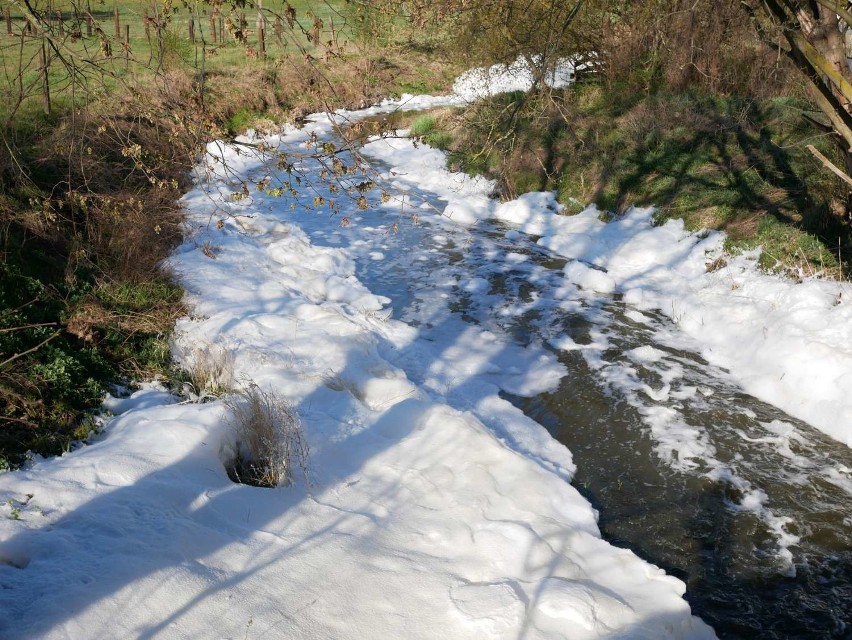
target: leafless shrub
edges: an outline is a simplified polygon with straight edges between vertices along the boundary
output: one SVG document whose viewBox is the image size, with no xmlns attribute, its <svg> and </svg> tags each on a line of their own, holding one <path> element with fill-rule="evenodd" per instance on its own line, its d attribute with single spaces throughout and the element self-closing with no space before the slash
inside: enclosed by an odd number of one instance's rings
<svg viewBox="0 0 852 640">
<path fill-rule="evenodd" d="M 237 441 L 234 458 L 228 466 L 229 477 L 235 482 L 263 487 L 273 487 L 290 484 L 296 471 L 300 471 L 307 484 L 308 447 L 297 411 L 285 400 L 252 384 L 228 400 L 227 404 L 232 413 L 232 428 L 236 431 Z"/>
<path fill-rule="evenodd" d="M 675 93 L 696 88 L 712 93 L 748 95 L 754 97 L 769 97 L 791 91 L 793 87 L 790 65 L 783 60 L 778 47 L 769 47 L 761 41 L 747 12 L 739 0 L 648 0 L 634 3 L 600 3 L 599 9 L 608 19 L 598 21 L 604 26 L 593 37 L 597 42 L 595 48 L 605 59 L 605 77 L 611 82 L 629 86 L 636 91 L 652 92 L 661 88 Z"/>
</svg>

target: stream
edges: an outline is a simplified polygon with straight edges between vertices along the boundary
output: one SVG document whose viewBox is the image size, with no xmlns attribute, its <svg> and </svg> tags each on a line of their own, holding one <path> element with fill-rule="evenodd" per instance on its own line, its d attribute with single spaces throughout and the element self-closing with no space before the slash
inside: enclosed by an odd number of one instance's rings
<svg viewBox="0 0 852 640">
<path fill-rule="evenodd" d="M 677 322 L 666 316 L 634 309 L 615 296 L 588 292 L 568 300 L 562 295 L 564 260 L 537 246 L 535 239 L 498 222 L 482 222 L 467 228 L 435 215 L 424 215 L 414 224 L 373 208 L 359 213 L 346 228 L 324 215 L 308 214 L 294 218 L 316 245 L 344 247 L 357 263 L 357 277 L 371 292 L 390 298 L 393 317 L 419 329 L 425 341 L 467 324 L 510 339 L 516 344 L 544 349 L 568 371 L 556 390 L 531 397 L 503 395 L 572 451 L 577 470 L 572 484 L 598 509 L 601 533 L 611 544 L 627 548 L 685 582 L 692 611 L 713 626 L 720 638 L 852 638 L 852 450 L 784 412 L 743 392 L 731 375 L 700 357 L 700 346 L 678 329 Z M 422 374 L 402 360 L 396 362 L 416 384 L 423 384 Z M 443 205 L 424 187 L 418 196 L 438 209 Z M 463 410 L 450 392 L 445 391 L 447 402 Z"/>
</svg>

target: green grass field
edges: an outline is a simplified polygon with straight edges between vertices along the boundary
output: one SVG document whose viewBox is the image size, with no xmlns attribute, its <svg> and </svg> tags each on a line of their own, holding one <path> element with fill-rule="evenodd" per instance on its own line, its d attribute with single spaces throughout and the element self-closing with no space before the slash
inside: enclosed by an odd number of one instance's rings
<svg viewBox="0 0 852 640">
<path fill-rule="evenodd" d="M 208 3 L 197 3 L 189 6 L 130 0 L 81 4 L 60 0 L 35 4 L 34 8 L 46 21 L 33 31 L 29 31 L 20 5 L 4 2 L 4 22 L 0 27 L 0 62 L 4 71 L 0 84 L 0 118 L 21 120 L 24 130 L 44 117 L 44 98 L 41 51 L 44 47 L 48 64 L 48 89 L 52 110 L 60 113 L 117 88 L 124 80 L 144 81 L 165 66 L 179 64 L 198 71 L 213 72 L 279 60 L 289 54 L 323 56 L 328 42 L 343 47 L 352 34 L 351 23 L 343 13 L 344 2 L 314 2 L 299 0 L 289 3 L 295 11 L 294 27 L 290 28 L 284 0 L 266 0 L 261 8 L 249 2 L 243 7 L 228 4 L 216 13 Z M 265 57 L 261 54 L 258 38 L 258 16 L 262 14 L 265 20 Z M 235 36 L 235 30 L 244 36 L 242 43 Z M 310 40 L 317 35 L 320 46 Z M 158 19 L 162 29 L 155 28 Z"/>
</svg>

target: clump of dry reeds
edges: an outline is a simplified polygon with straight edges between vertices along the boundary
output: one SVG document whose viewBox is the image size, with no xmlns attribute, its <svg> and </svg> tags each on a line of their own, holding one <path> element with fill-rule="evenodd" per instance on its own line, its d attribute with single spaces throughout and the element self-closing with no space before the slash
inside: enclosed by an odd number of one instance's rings
<svg viewBox="0 0 852 640">
<path fill-rule="evenodd" d="M 297 412 L 287 401 L 273 393 L 262 389 L 255 384 L 251 384 L 226 401 L 231 413 L 231 424 L 236 433 L 237 439 L 234 458 L 228 466 L 228 474 L 235 482 L 263 487 L 273 487 L 291 484 L 297 471 L 301 473 L 307 484 L 308 447 Z"/>
<path fill-rule="evenodd" d="M 192 399 L 201 399 L 212 396 L 220 396 L 231 391 L 234 386 L 234 356 L 232 351 L 219 345 L 207 344 L 195 348 L 183 356 L 183 367 L 188 376 L 190 389 L 186 390 Z"/>
</svg>

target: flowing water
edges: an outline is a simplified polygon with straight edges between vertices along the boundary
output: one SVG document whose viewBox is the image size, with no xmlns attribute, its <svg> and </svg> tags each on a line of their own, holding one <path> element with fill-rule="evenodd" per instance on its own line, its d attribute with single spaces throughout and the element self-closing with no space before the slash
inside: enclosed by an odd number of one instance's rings
<svg viewBox="0 0 852 640">
<path fill-rule="evenodd" d="M 467 229 L 432 218 L 394 232 L 394 220 L 370 210 L 344 230 L 325 219 L 302 225 L 316 244 L 347 247 L 358 263 L 357 276 L 372 292 L 391 297 L 394 317 L 418 327 L 431 327 L 445 315 L 525 344 L 545 346 L 569 371 L 557 390 L 530 398 L 505 396 L 570 449 L 578 469 L 573 484 L 598 509 L 603 537 L 634 552 L 683 580 L 694 612 L 714 627 L 720 638 L 852 638 L 852 451 L 778 409 L 744 393 L 727 372 L 709 364 L 699 355 L 700 347 L 678 331 L 676 322 L 663 315 L 636 311 L 613 296 L 585 293 L 566 297 L 561 269 L 565 262 L 537 246 L 534 238 L 515 233 L 494 222 Z"/>
<path fill-rule="evenodd" d="M 713 459 L 692 469 L 677 469 L 661 454 L 652 428 L 648 426 L 640 404 L 602 382 L 583 357 L 575 353 L 562 358 L 572 373 L 555 393 L 513 400 L 572 450 L 578 467 L 574 485 L 599 509 L 602 534 L 613 543 L 628 548 L 684 580 L 693 611 L 713 626 L 721 638 L 852 638 L 852 551 L 848 473 L 852 460 L 849 449 L 741 391 L 693 353 L 655 345 L 684 370 L 680 386 L 695 385 L 704 392 L 689 399 L 658 403 L 648 399 L 647 406 L 672 407 L 702 438 Z M 602 358 L 622 367 L 627 350 L 654 343 L 654 332 L 629 321 L 617 301 L 603 305 L 614 321 L 609 329 L 616 334 Z M 788 518 L 783 529 L 800 539 L 788 547 L 793 567 L 780 562 L 776 522 Z M 765 492 L 764 507 L 759 511 L 742 509 L 744 486 Z M 574 326 L 575 340 L 582 341 L 591 327 Z M 644 371 L 639 374 L 654 385 L 656 372 Z M 721 465 L 726 474 L 712 474 L 715 465 Z"/>
</svg>

